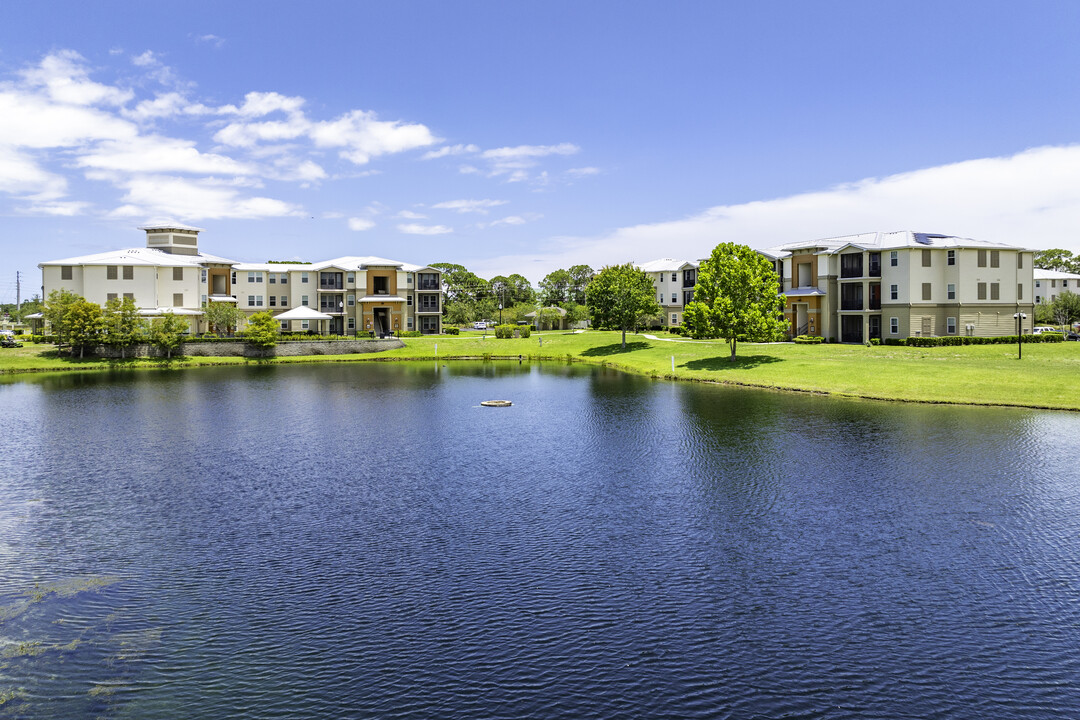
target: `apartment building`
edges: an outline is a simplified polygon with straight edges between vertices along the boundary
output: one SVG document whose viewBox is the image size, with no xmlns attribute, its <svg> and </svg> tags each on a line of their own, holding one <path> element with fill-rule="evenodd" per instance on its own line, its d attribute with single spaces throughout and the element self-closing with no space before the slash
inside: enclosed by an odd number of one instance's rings
<svg viewBox="0 0 1080 720">
<path fill-rule="evenodd" d="M 791 336 L 816 335 L 842 342 L 860 343 L 872 339 L 957 335 L 997 336 L 1017 333 L 1016 312 L 1027 314 L 1021 328 L 1029 333 L 1033 322 L 1033 250 L 1019 247 L 940 234 L 904 231 L 865 234 L 786 244 L 760 252 L 775 264 L 786 297 L 785 314 L 790 322 Z"/>
<path fill-rule="evenodd" d="M 1070 292 L 1076 293 L 1080 292 L 1080 274 L 1076 274 L 1060 271 L 1035 268 L 1034 273 L 1034 295 L 1036 304 L 1047 304 L 1053 302 L 1061 293 Z"/>
<path fill-rule="evenodd" d="M 403 330 L 417 330 L 429 334 L 441 332 L 442 291 L 440 270 L 378 257 L 346 257 L 315 263 L 242 263 L 201 252 L 198 245 L 200 228 L 168 223 L 140 227 L 146 234 L 146 246 L 40 263 L 43 298 L 54 290 L 66 289 L 102 306 L 111 298 L 131 297 L 144 316 L 151 317 L 170 313 L 187 318 L 193 334 L 207 331 L 201 307 L 212 302 L 234 303 L 248 315 L 268 309 L 276 315 L 294 308 L 306 307 L 329 318 L 281 320 L 283 331 L 315 330 L 342 335 L 372 332 L 379 336 Z"/>
<path fill-rule="evenodd" d="M 658 301 L 662 309 L 663 325 L 668 327 L 682 325 L 684 307 L 692 301 L 699 266 L 697 262 L 667 258 L 663 258 L 634 266 L 646 273 L 652 278 Z"/>
</svg>

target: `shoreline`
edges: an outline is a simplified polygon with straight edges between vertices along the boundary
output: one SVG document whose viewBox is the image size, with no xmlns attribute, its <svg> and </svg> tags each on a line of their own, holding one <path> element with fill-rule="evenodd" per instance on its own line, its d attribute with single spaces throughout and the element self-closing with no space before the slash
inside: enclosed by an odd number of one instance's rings
<svg viewBox="0 0 1080 720">
<path fill-rule="evenodd" d="M 759 381 L 743 378 L 702 377 L 688 369 L 684 372 L 658 371 L 639 362 L 635 365 L 609 360 L 607 356 L 617 354 L 640 360 L 644 359 L 632 353 L 641 349 L 643 335 L 628 336 L 628 348 L 626 352 L 610 350 L 610 346 L 603 346 L 604 353 L 592 358 L 581 354 L 597 350 L 596 346 L 573 352 L 559 352 L 559 342 L 550 342 L 552 352 L 536 352 L 537 347 L 531 347 L 532 352 L 511 353 L 493 352 L 449 354 L 424 354 L 426 348 L 408 347 L 386 353 L 369 354 L 285 356 L 269 358 L 246 358 L 241 356 L 203 357 L 182 356 L 173 360 L 145 359 L 90 361 L 87 367 L 74 366 L 48 367 L 44 366 L 0 367 L 0 383 L 11 384 L 21 379 L 49 374 L 67 375 L 149 370 L 174 370 L 204 367 L 255 366 L 313 363 L 361 363 L 449 361 L 460 362 L 514 361 L 576 363 L 608 368 L 653 379 L 699 383 L 869 401 L 978 407 L 1003 407 L 1019 409 L 1080 412 L 1080 397 L 1074 405 L 1054 405 L 1034 399 L 1028 402 L 1014 399 L 962 400 L 939 397 L 903 397 L 881 393 L 847 391 L 809 386 L 794 379 L 788 383 L 765 379 Z M 466 341 L 488 343 L 506 341 L 450 336 L 449 342 Z M 738 362 L 727 368 L 726 356 L 712 373 L 738 369 Z M 685 369 L 690 362 L 716 361 L 715 358 L 698 358 L 682 364 Z M 594 341 L 607 339 L 597 332 L 588 334 Z M 560 334 L 539 336 L 554 339 L 567 336 Z M 680 344 L 680 348 L 691 349 L 695 344 Z M 745 343 L 740 348 L 756 348 L 755 344 Z M 756 356 L 740 357 L 743 363 Z M 50 362 L 64 361 L 53 357 Z M 448 341 L 445 337 L 439 336 L 440 341 Z"/>
</svg>

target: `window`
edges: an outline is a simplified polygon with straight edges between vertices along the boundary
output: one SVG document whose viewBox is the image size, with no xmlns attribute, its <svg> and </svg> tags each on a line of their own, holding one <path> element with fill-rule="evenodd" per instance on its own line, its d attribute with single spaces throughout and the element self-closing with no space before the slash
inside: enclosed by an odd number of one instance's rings
<svg viewBox="0 0 1080 720">
<path fill-rule="evenodd" d="M 205 268 L 201 270 L 200 276 L 201 274 L 200 280 L 201 284 L 206 284 L 207 282 L 207 271 Z"/>
<path fill-rule="evenodd" d="M 184 268 L 180 267 L 173 267 L 173 281 L 184 281 Z"/>
<path fill-rule="evenodd" d="M 1017 254 L 1017 269 L 1024 269 L 1023 257 L 1023 253 L 1019 252 Z"/>
<path fill-rule="evenodd" d="M 407 318 L 407 327 L 411 329 L 413 326 L 413 319 L 411 316 Z"/>
<path fill-rule="evenodd" d="M 672 293 L 671 296 L 671 302 L 672 304 L 676 304 L 678 302 L 676 293 Z"/>
<path fill-rule="evenodd" d="M 922 267 L 932 267 L 932 251 L 928 249 L 922 249 Z"/>
<path fill-rule="evenodd" d="M 309 296 L 307 295 L 302 295 L 301 298 L 301 305 L 305 307 L 309 306 Z"/>
<path fill-rule="evenodd" d="M 248 272 L 248 283 L 263 283 L 263 274 L 260 272 Z"/>
<path fill-rule="evenodd" d="M 276 284 L 277 278 L 277 274 L 275 273 L 268 273 L 268 283 L 271 284 Z"/>
<path fill-rule="evenodd" d="M 678 315 L 673 313 L 671 316 L 671 324 L 673 325 L 677 325 L 678 323 Z"/>
<path fill-rule="evenodd" d="M 351 330 L 355 330 L 355 318 L 349 316 L 348 321 L 348 329 Z"/>
<path fill-rule="evenodd" d="M 890 287 L 890 300 L 898 300 L 898 285 L 893 283 Z"/>
<path fill-rule="evenodd" d="M 127 280 L 133 280 L 133 266 L 123 266 L 122 279 Z"/>
<path fill-rule="evenodd" d="M 301 320 L 301 330 L 305 330 L 309 329 L 309 321 L 305 320 Z"/>
<path fill-rule="evenodd" d="M 977 298 L 980 300 L 986 300 L 987 296 L 987 285 L 985 282 L 977 283 Z"/>
<path fill-rule="evenodd" d="M 288 324 L 289 326 L 288 321 L 281 321 L 280 324 L 280 329 L 283 331 L 288 331 L 289 329 Z"/>
<path fill-rule="evenodd" d="M 992 250 L 990 253 L 990 265 L 992 268 L 996 268 L 1000 267 L 1000 251 L 996 250 Z"/>
<path fill-rule="evenodd" d="M 955 317 L 948 317 L 946 324 L 946 332 L 951 335 L 956 333 L 956 329 L 957 325 Z"/>
<path fill-rule="evenodd" d="M 1017 285 L 1017 299 L 1019 300 L 1023 300 L 1023 284 L 1021 283 Z"/>
<path fill-rule="evenodd" d="M 677 282 L 677 273 L 672 273 L 671 276 L 671 281 L 673 282 Z"/>
<path fill-rule="evenodd" d="M 663 293 L 658 293 L 658 302 L 662 304 L 663 302 L 664 297 Z"/>
<path fill-rule="evenodd" d="M 184 307 L 184 297 L 183 293 L 173 293 L 173 301 L 172 303 L 174 307 Z"/>
<path fill-rule="evenodd" d="M 61 266 L 61 280 L 71 280 L 73 276 L 72 266 Z"/>
<path fill-rule="evenodd" d="M 952 300 L 956 300 L 956 288 L 955 284 L 947 284 L 947 299 Z"/>
<path fill-rule="evenodd" d="M 255 296 L 248 295 L 247 299 L 247 303 L 249 307 L 255 307 Z"/>
<path fill-rule="evenodd" d="M 355 305 L 355 295 L 351 294 L 350 294 L 348 295 L 347 296 L 347 304 L 351 307 Z"/>
<path fill-rule="evenodd" d="M 990 300 L 999 300 L 1000 298 L 999 287 L 999 283 L 990 283 Z"/>
<path fill-rule="evenodd" d="M 305 272 L 301 272 L 301 283 L 308 283 L 309 281 L 309 273 Z"/>
<path fill-rule="evenodd" d="M 1040 288 L 1041 287 L 1040 280 L 1035 280 L 1035 286 L 1036 288 Z"/>
<path fill-rule="evenodd" d="M 118 270 L 117 266 L 106 266 L 106 276 L 107 280 L 118 280 Z"/>
<path fill-rule="evenodd" d="M 276 305 L 277 296 L 269 295 L 268 301 L 269 307 L 275 307 Z"/>
<path fill-rule="evenodd" d="M 947 250 L 947 266 L 954 266 L 956 263 L 956 250 Z"/>
<path fill-rule="evenodd" d="M 890 251 L 890 266 L 894 267 L 898 266 L 898 251 Z"/>
<path fill-rule="evenodd" d="M 107 302 L 111 301 L 116 300 L 118 296 L 117 293 L 107 293 Z"/>
<path fill-rule="evenodd" d="M 232 271 L 231 274 L 231 282 L 234 286 L 237 282 L 237 275 L 236 271 Z"/>
<path fill-rule="evenodd" d="M 899 321 L 897 317 L 890 317 L 890 334 L 895 335 L 899 334 Z"/>
<path fill-rule="evenodd" d="M 932 287 L 931 283 L 922 283 L 922 300 L 927 301 L 931 300 L 932 291 Z"/>
<path fill-rule="evenodd" d="M 352 284 L 355 282 L 355 276 L 352 272 L 347 275 L 347 283 Z M 412 274 L 409 274 L 409 282 L 412 283 Z"/>
<path fill-rule="evenodd" d="M 280 284 L 288 284 L 288 274 L 283 272 L 280 276 Z"/>
<path fill-rule="evenodd" d="M 282 295 L 281 297 L 280 295 L 280 306 L 283 307 L 288 307 L 288 298 L 286 295 Z"/>
<path fill-rule="evenodd" d="M 207 295 L 203 294 L 202 296 L 201 294 L 201 303 L 202 305 L 206 305 L 207 301 Z"/>
<path fill-rule="evenodd" d="M 131 299 L 134 303 L 134 294 L 132 293 L 123 293 L 123 297 L 126 299 Z"/>
<path fill-rule="evenodd" d="M 412 307 L 413 303 L 413 296 L 411 293 L 407 295 L 407 305 Z"/>
<path fill-rule="evenodd" d="M 987 255 L 986 250 L 981 249 L 977 251 L 977 267 L 986 267 L 987 263 Z"/>
</svg>

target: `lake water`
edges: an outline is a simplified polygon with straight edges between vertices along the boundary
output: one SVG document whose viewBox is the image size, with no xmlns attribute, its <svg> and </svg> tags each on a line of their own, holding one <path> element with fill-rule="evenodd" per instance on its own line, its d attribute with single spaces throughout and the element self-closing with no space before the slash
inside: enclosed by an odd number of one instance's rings
<svg viewBox="0 0 1080 720">
<path fill-rule="evenodd" d="M 32 379 L 0 386 L 0 718 L 1061 718 L 1080 714 L 1080 416 L 1064 413 L 886 404 L 653 381 L 583 366 L 429 363 L 256 367 Z M 481 408 L 486 399 L 511 399 L 511 409 Z"/>
</svg>

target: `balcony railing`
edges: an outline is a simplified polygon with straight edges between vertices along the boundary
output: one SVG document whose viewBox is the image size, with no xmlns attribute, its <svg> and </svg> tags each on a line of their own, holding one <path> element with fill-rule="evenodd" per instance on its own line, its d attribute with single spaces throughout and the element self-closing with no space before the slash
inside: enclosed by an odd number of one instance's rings
<svg viewBox="0 0 1080 720">
<path fill-rule="evenodd" d="M 841 310 L 848 311 L 848 310 L 859 311 L 863 310 L 863 303 L 861 299 L 843 299 L 841 302 Z"/>
<path fill-rule="evenodd" d="M 432 281 L 422 281 L 417 284 L 417 290 L 423 290 L 436 291 L 441 289 L 440 283 Z"/>
<path fill-rule="evenodd" d="M 339 281 L 320 281 L 319 286 L 319 290 L 340 290 L 344 289 L 344 285 L 342 281 L 338 280 Z"/>
</svg>

